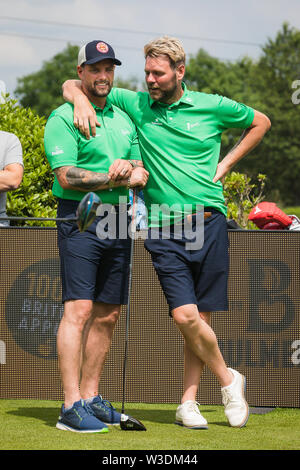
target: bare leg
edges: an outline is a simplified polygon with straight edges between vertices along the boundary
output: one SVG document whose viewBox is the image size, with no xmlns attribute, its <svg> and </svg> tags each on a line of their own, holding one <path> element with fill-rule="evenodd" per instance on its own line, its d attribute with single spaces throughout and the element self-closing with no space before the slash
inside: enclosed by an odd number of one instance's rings
<svg viewBox="0 0 300 470">
<path fill-rule="evenodd" d="M 83 331 L 92 311 L 93 302 L 89 300 L 74 300 L 65 302 L 64 307 L 64 313 L 57 334 L 57 348 L 60 372 L 65 398 L 65 408 L 72 406 L 74 402 L 79 400 L 81 396 L 79 388 L 80 368 Z"/>
<path fill-rule="evenodd" d="M 84 332 L 82 362 L 82 369 L 80 391 L 83 399 L 98 395 L 98 389 L 100 377 L 103 369 L 106 357 L 110 347 L 114 329 L 120 313 L 121 308 L 120 305 L 98 303 L 94 303 L 94 306 L 91 318 L 87 324 Z"/>
<path fill-rule="evenodd" d="M 189 349 L 193 352 L 196 357 L 209 367 L 220 383 L 221 387 L 224 387 L 231 384 L 233 378 L 225 363 L 222 355 L 219 349 L 215 334 L 209 325 L 200 316 L 196 305 L 192 304 L 188 304 L 177 308 L 172 311 L 174 320 L 177 326 L 181 332 Z M 194 370 L 195 366 L 195 361 L 194 359 L 192 369 L 194 377 L 192 381 L 195 380 L 195 374 Z"/>
<path fill-rule="evenodd" d="M 195 355 L 192 349 L 191 350 L 186 341 L 185 340 L 184 353 L 184 391 L 182 396 L 181 403 L 183 403 L 188 400 L 196 401 L 196 397 L 197 393 L 202 372 L 205 366 L 204 362 Z M 200 317 L 209 325 L 211 321 L 211 316 L 210 312 L 199 312 Z"/>
</svg>

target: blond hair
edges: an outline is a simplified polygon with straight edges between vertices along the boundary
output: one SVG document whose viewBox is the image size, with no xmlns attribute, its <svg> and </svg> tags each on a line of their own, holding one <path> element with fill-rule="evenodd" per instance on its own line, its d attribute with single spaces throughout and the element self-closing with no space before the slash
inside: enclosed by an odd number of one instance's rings
<svg viewBox="0 0 300 470">
<path fill-rule="evenodd" d="M 157 57 L 162 55 L 166 55 L 169 58 L 171 66 L 175 67 L 181 63 L 185 64 L 185 52 L 179 40 L 173 37 L 165 36 L 153 40 L 144 46 L 144 54 L 145 58 L 149 57 Z"/>
</svg>

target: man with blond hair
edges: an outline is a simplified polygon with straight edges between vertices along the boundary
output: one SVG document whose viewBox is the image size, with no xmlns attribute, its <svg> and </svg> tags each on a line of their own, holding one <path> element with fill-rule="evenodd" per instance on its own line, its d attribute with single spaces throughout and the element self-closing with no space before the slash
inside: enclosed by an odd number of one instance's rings
<svg viewBox="0 0 300 470">
<path fill-rule="evenodd" d="M 226 417 L 232 427 L 243 427 L 248 419 L 249 411 L 245 396 L 245 377 L 237 371 L 228 367 L 219 349 L 216 336 L 210 325 L 212 311 L 227 311 L 228 241 L 225 204 L 221 180 L 237 162 L 252 150 L 261 140 L 270 127 L 270 121 L 265 115 L 249 107 L 222 96 L 190 91 L 183 82 L 185 71 L 185 52 L 178 39 L 165 36 L 150 42 L 145 47 L 145 75 L 148 92 L 137 92 L 121 89 L 112 89 L 110 97 L 113 103 L 128 113 L 137 127 L 144 166 L 149 173 L 149 179 L 144 192 L 145 202 L 148 210 L 149 230 L 156 229 L 156 237 L 149 236 L 144 245 L 150 254 L 173 318 L 184 339 L 185 370 L 184 375 L 184 388 L 181 402 L 176 411 L 176 423 L 192 429 L 207 428 L 207 421 L 201 414 L 196 401 L 196 397 L 203 368 L 206 364 L 219 381 Z M 74 102 L 74 123 L 89 138 L 89 125 L 93 136 L 98 124 L 94 111 L 82 93 L 80 81 L 66 81 L 63 87 L 65 100 Z M 200 206 L 209 217 L 204 218 L 204 239 L 202 247 L 187 249 L 187 236 L 177 237 L 179 218 L 183 228 L 188 216 L 194 232 L 202 228 L 197 221 Z M 237 144 L 220 162 L 221 133 L 230 127 L 246 130 Z M 175 217 L 171 210 L 159 214 L 152 208 L 164 205 L 171 207 L 176 203 L 177 213 Z M 170 237 L 165 237 L 164 230 L 167 225 L 170 229 Z"/>
</svg>

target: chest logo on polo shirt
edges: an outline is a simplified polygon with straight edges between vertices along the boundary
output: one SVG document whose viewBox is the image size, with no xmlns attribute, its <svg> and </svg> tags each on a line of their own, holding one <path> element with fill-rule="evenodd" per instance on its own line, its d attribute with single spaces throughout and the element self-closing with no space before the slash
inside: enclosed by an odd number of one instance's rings
<svg viewBox="0 0 300 470">
<path fill-rule="evenodd" d="M 161 123 L 158 119 L 157 117 L 155 120 L 151 122 L 151 124 L 158 125 L 163 125 L 163 123 Z"/>
<path fill-rule="evenodd" d="M 192 123 L 188 122 L 186 123 L 187 127 L 188 132 L 189 131 L 193 128 L 199 126 L 199 122 Z"/>
</svg>

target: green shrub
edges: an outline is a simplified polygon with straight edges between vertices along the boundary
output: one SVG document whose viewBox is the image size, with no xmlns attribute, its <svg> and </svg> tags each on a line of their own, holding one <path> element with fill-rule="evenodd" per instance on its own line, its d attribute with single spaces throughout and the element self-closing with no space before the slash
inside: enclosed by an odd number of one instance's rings
<svg viewBox="0 0 300 470">
<path fill-rule="evenodd" d="M 256 225 L 249 221 L 248 220 L 248 215 L 253 207 L 263 200 L 264 196 L 263 192 L 265 187 L 266 179 L 266 175 L 259 174 L 257 177 L 257 184 L 251 182 L 251 178 L 245 174 L 239 173 L 233 171 L 226 175 L 224 182 L 224 196 L 228 211 L 227 218 L 235 220 L 240 227 L 244 229 L 257 229 Z"/>
<path fill-rule="evenodd" d="M 56 213 L 56 200 L 52 194 L 53 173 L 45 156 L 43 138 L 46 118 L 39 116 L 29 108 L 24 108 L 18 105 L 16 100 L 10 99 L 8 94 L 4 104 L 0 105 L 0 130 L 14 133 L 19 139 L 22 145 L 23 150 L 24 170 L 23 181 L 18 189 L 7 193 L 7 212 L 9 216 L 40 217 L 55 217 Z M 55 222 L 50 222 L 28 221 L 26 225 L 49 226 L 55 226 Z M 15 222 L 10 225 L 25 225 L 21 222 Z"/>
</svg>

